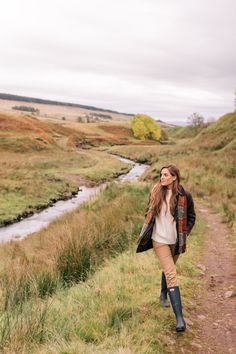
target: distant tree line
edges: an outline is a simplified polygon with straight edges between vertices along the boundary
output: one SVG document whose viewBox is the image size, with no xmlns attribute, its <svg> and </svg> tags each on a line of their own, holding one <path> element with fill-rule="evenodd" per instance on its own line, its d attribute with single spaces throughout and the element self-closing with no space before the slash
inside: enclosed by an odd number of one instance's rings
<svg viewBox="0 0 236 354">
<path fill-rule="evenodd" d="M 84 123 L 93 123 L 98 121 L 111 120 L 112 120 L 112 116 L 106 114 L 98 113 L 91 113 L 86 115 L 77 117 L 77 122 Z"/>
<path fill-rule="evenodd" d="M 127 116 L 133 116 L 133 114 L 120 112 L 108 109 L 105 109 L 92 106 L 78 104 L 65 102 L 49 100 L 36 98 L 29 97 L 23 96 L 0 93 L 0 99 L 6 100 L 10 100 L 23 102 L 27 102 L 39 104 L 45 104 L 63 106 L 74 107 L 78 107 L 91 110 L 94 111 L 102 111 L 112 113 L 121 114 Z"/>
<path fill-rule="evenodd" d="M 39 114 L 40 112 L 40 110 L 36 108 L 28 106 L 13 106 L 12 109 L 14 110 L 25 111 L 27 112 Z"/>
</svg>

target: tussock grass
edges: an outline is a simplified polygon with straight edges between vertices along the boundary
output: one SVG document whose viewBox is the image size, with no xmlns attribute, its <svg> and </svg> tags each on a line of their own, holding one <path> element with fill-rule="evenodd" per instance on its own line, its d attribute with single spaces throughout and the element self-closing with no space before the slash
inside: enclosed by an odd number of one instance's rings
<svg viewBox="0 0 236 354">
<path fill-rule="evenodd" d="M 135 186 L 115 183 L 104 189 L 103 193 L 85 206 L 53 223 L 46 229 L 27 238 L 18 243 L 2 245 L 0 250 L 1 256 L 1 262 L 2 308 L 7 309 L 23 303 L 32 297 L 44 297 L 51 294 L 62 286 L 68 286 L 86 279 L 89 273 L 94 271 L 108 257 L 115 256 L 127 248 L 133 237 L 136 237 L 141 224 L 148 192 L 148 186 L 142 188 Z"/>
<path fill-rule="evenodd" d="M 49 312 L 50 303 L 47 301 L 43 302 L 35 301 L 33 303 L 29 302 L 22 306 L 17 307 L 14 311 L 6 311 L 1 315 L 0 320 L 0 347 L 1 353 L 5 352 L 10 353 L 25 353 L 25 349 L 28 343 L 36 342 L 39 343 L 43 343 L 45 339 L 45 332 L 44 327 L 46 323 L 46 319 Z"/>
<path fill-rule="evenodd" d="M 39 333 L 37 326 L 30 337 L 25 337 L 18 338 L 16 330 L 11 342 L 6 347 L 4 353 L 11 353 L 18 345 L 19 353 L 43 354 L 70 353 L 176 353 L 182 348 L 189 348 L 197 323 L 190 326 L 183 337 L 175 333 L 175 320 L 172 310 L 162 308 L 159 303 L 160 280 L 161 274 L 158 261 L 152 250 L 141 254 L 135 254 L 136 243 L 130 243 L 129 249 L 115 258 L 106 259 L 102 268 L 89 276 L 86 282 L 57 291 L 50 300 L 50 304 L 42 320 L 44 329 Z M 186 254 L 180 256 L 177 264 L 185 317 L 190 317 L 198 302 L 202 281 L 200 277 L 200 272 L 196 265 L 199 261 L 204 242 L 206 230 L 206 223 L 198 218 L 198 222 L 188 241 L 188 249 Z M 34 311 L 40 302 L 36 302 L 35 307 L 30 308 L 25 304 L 20 318 L 25 324 L 25 317 L 30 316 L 29 311 Z"/>
<path fill-rule="evenodd" d="M 34 235 L 18 244 L 2 245 L 1 250 L 1 266 L 5 265 L 5 273 L 2 272 L 1 325 L 3 335 L 0 344 L 4 353 L 76 353 L 80 352 L 89 353 L 145 353 L 168 353 L 172 350 L 167 343 L 174 330 L 174 317 L 171 311 L 166 311 L 159 306 L 159 296 L 160 272 L 157 259 L 151 250 L 143 254 L 135 254 L 135 242 L 141 226 L 150 188 L 147 184 L 114 184 L 104 189 L 103 193 L 77 211 L 67 215 L 59 221 L 53 223 L 47 230 Z M 197 290 L 200 285 L 199 272 L 196 267 L 204 240 L 205 224 L 200 221 L 189 239 L 188 253 L 180 257 L 178 266 L 179 280 L 183 290 L 185 315 L 188 317 L 194 307 L 193 300 L 197 302 Z M 184 346 L 192 337 L 191 330 L 179 344 Z"/>
<path fill-rule="evenodd" d="M 5 334 L 0 344 L 3 348 L 9 342 L 14 343 L 19 323 L 23 323 L 27 330 L 30 330 L 28 318 L 33 317 L 27 304 L 39 303 L 37 299 L 47 298 L 60 289 L 85 280 L 91 274 L 107 259 L 114 256 L 128 248 L 134 237 L 136 238 L 141 222 L 149 189 L 148 186 L 136 186 L 114 183 L 113 185 L 106 187 L 102 194 L 76 212 L 67 215 L 61 220 L 54 223 L 45 231 L 34 235 L 18 244 L 14 243 L 1 246 L 1 296 L 2 329 Z M 119 321 L 119 316 L 114 313 L 111 322 L 111 326 Z M 36 308 L 32 304 L 32 312 Z M 30 340 L 26 334 L 26 342 Z M 21 328 L 18 334 L 22 334 Z"/>
</svg>

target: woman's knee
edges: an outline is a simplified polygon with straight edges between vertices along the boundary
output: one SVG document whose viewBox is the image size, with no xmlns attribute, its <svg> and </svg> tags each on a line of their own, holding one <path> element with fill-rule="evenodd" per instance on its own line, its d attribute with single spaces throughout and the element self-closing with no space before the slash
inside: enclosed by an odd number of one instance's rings
<svg viewBox="0 0 236 354">
<path fill-rule="evenodd" d="M 165 273 L 167 285 L 167 287 L 170 287 L 177 286 L 177 274 L 176 269 L 174 269 L 170 271 Z"/>
</svg>

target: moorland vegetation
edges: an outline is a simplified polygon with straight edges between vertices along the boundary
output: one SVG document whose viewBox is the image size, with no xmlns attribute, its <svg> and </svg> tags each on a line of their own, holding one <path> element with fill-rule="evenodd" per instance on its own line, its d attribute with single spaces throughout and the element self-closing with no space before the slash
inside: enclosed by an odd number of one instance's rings
<svg viewBox="0 0 236 354">
<path fill-rule="evenodd" d="M 178 340 L 178 344 L 171 345 L 170 338 L 174 325 L 171 313 L 161 308 L 158 299 L 160 272 L 156 258 L 152 252 L 136 256 L 135 251 L 135 242 L 141 227 L 150 189 L 159 177 L 160 166 L 173 161 L 180 167 L 184 186 L 192 192 L 195 199 L 207 204 L 222 213 L 223 220 L 231 227 L 235 236 L 235 207 L 236 203 L 235 176 L 236 172 L 235 149 L 235 132 L 236 113 L 230 113 L 204 128 L 193 137 L 188 137 L 188 126 L 180 139 L 176 139 L 176 128 L 168 129 L 171 145 L 162 145 L 148 141 L 137 141 L 131 136 L 128 125 L 97 125 L 95 131 L 103 137 L 99 145 L 82 145 L 87 148 L 75 151 L 79 146 L 67 142 L 97 138 L 87 125 L 81 123 L 55 127 L 49 124 L 46 130 L 37 124 L 37 129 L 30 119 L 24 122 L 29 128 L 15 130 L 16 122 L 9 124 L 3 133 L 5 140 L 0 144 L 1 156 L 5 156 L 5 181 L 10 184 L 11 198 L 16 198 L 20 177 L 30 176 L 23 195 L 28 197 L 30 181 L 40 175 L 61 178 L 60 173 L 82 174 L 86 180 L 98 182 L 112 177 L 128 167 L 111 162 L 109 152 L 150 164 L 150 168 L 139 183 L 110 184 L 97 196 L 73 212 L 50 224 L 48 228 L 32 235 L 23 241 L 1 245 L 0 251 L 1 255 L 0 346 L 4 353 L 118 353 L 171 353 L 183 347 L 188 348 L 198 324 L 194 323 L 191 330 Z M 197 267 L 205 240 L 208 225 L 198 215 L 197 222 L 188 244 L 188 251 L 178 264 L 178 273 L 182 285 L 186 318 L 198 307 L 202 285 L 201 272 Z M 108 144 L 112 139 L 122 141 L 123 132 L 127 132 L 124 145 Z M 37 149 L 34 137 L 40 137 L 48 142 Z M 47 188 L 50 192 L 57 184 L 53 179 Z M 26 136 L 34 143 L 21 143 Z M 67 176 L 63 176 L 65 183 L 70 183 Z M 99 173 L 102 164 L 103 176 Z M 29 171 L 38 172 L 32 176 Z M 5 205 L 5 198 L 0 205 Z M 16 150 L 15 144 L 20 141 Z"/>
</svg>

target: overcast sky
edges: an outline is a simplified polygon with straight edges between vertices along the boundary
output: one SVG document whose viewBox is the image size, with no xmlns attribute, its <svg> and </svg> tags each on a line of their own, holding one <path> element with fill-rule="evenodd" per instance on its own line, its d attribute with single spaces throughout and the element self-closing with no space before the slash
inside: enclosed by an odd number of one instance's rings
<svg viewBox="0 0 236 354">
<path fill-rule="evenodd" d="M 0 66 L 0 92 L 93 105 L 123 112 L 144 113 L 166 121 L 186 121 L 187 117 L 194 112 L 199 112 L 207 118 L 219 116 L 234 109 L 233 100 L 236 87 L 236 0 L 76 0 L 8 0 L 1 3 L 0 20 L 0 41 L 1 45 Z"/>
</svg>

